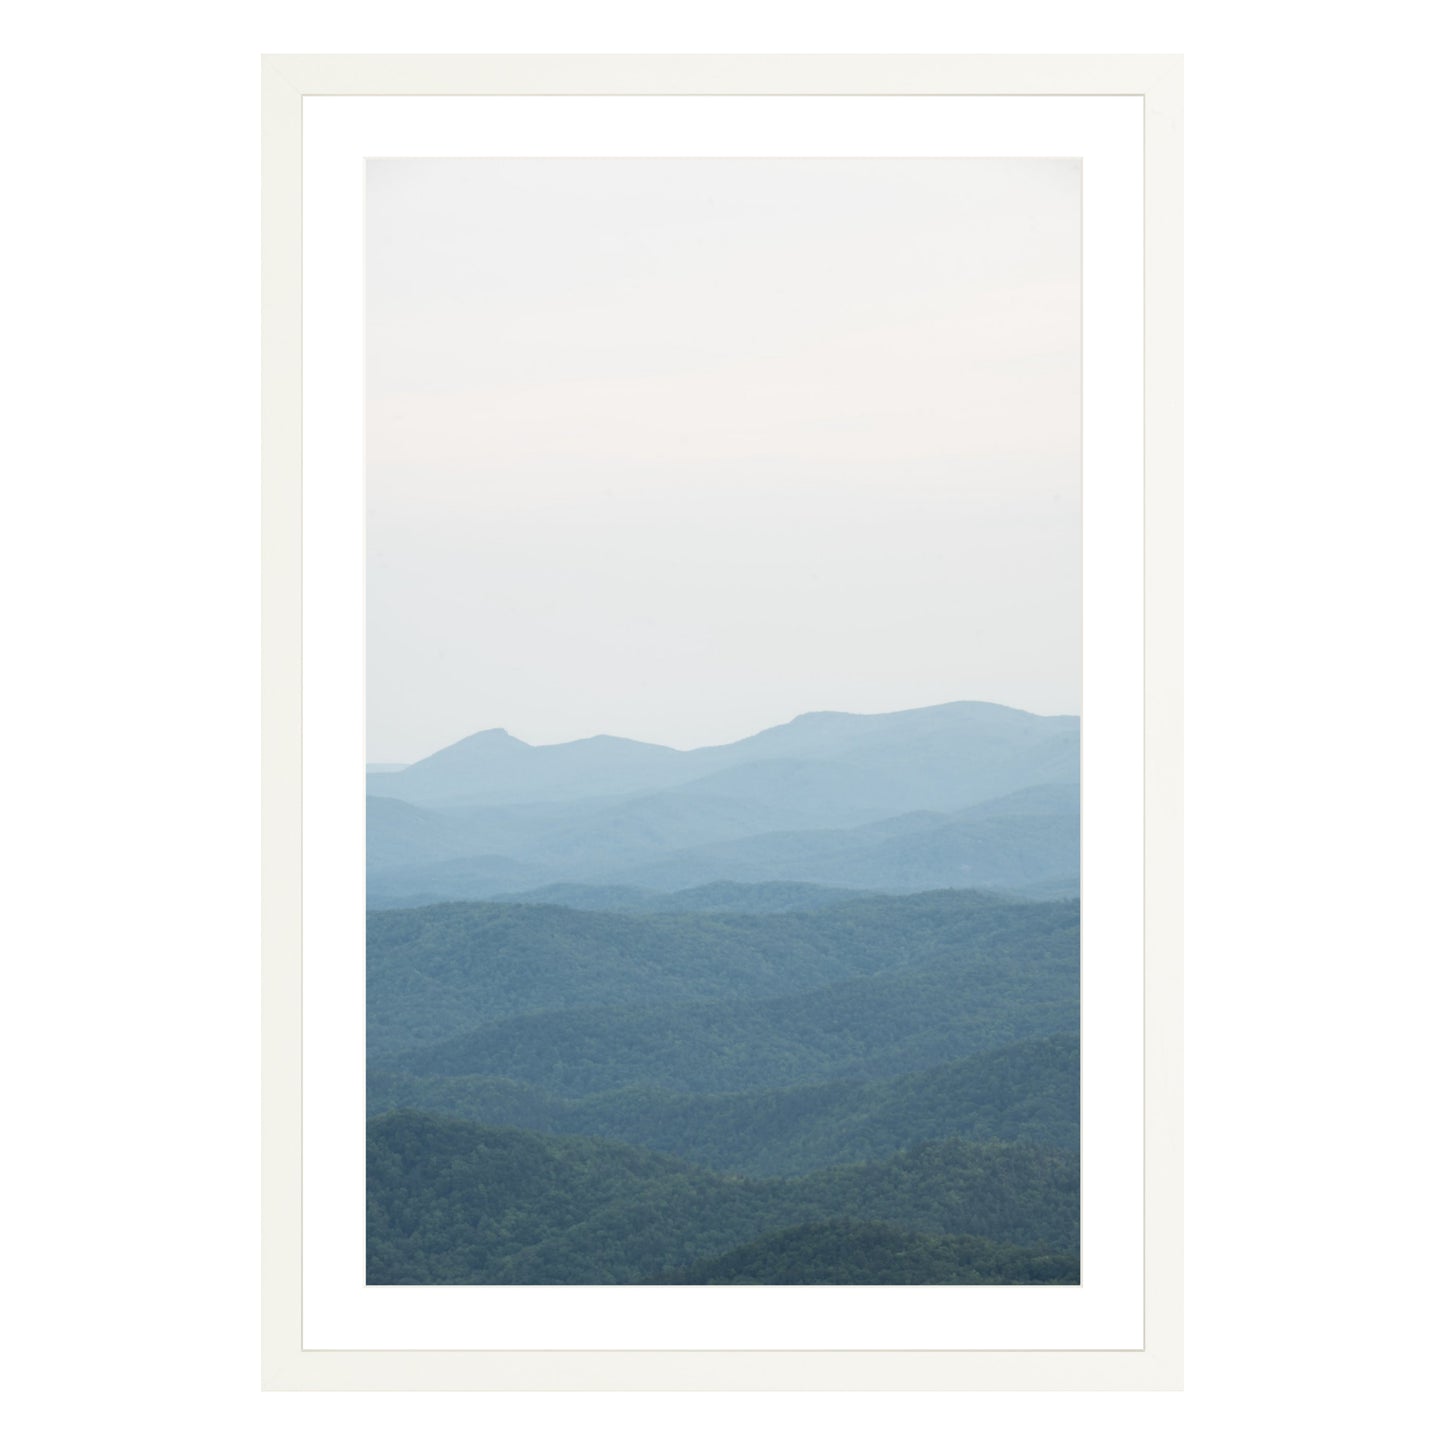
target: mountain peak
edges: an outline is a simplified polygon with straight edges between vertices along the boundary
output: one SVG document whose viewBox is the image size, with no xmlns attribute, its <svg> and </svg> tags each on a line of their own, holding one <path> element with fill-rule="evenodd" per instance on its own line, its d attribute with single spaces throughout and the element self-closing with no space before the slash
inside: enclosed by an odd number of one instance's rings
<svg viewBox="0 0 1445 1445">
<path fill-rule="evenodd" d="M 471 734 L 431 755 L 422 762 L 428 762 L 432 759 L 449 755 L 486 753 L 500 751 L 531 750 L 529 745 L 513 736 L 503 728 L 496 727 Z"/>
</svg>

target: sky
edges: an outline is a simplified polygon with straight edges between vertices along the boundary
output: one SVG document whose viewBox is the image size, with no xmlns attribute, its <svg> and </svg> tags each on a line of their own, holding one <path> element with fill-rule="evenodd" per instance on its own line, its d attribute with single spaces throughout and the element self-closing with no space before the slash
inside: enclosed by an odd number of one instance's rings
<svg viewBox="0 0 1445 1445">
<path fill-rule="evenodd" d="M 880 712 L 970 698 L 1046 713 L 1078 712 L 1080 681 L 1080 171 L 1074 160 L 446 160 L 367 162 L 367 754 L 374 763 L 409 763 L 472 732 L 499 726 L 533 745 L 608 733 L 686 748 L 730 741 L 812 710 Z"/>
</svg>

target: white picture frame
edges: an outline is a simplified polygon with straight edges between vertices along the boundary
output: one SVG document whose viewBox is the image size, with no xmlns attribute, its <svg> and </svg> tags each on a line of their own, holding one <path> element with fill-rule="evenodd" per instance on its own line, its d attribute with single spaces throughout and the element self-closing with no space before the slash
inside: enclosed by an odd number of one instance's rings
<svg viewBox="0 0 1445 1445">
<path fill-rule="evenodd" d="M 1050 56 L 267 56 L 263 61 L 264 184 L 263 495 L 264 561 L 263 1384 L 269 1390 L 984 1390 L 1179 1389 L 1182 1375 L 1180 1092 L 1182 922 L 1181 790 L 1180 242 L 1181 63 L 1177 57 Z M 318 1349 L 304 1347 L 302 1226 L 302 111 L 306 96 L 1139 96 L 1144 122 L 1144 1121 L 1143 1347 L 1129 1349 Z"/>
</svg>

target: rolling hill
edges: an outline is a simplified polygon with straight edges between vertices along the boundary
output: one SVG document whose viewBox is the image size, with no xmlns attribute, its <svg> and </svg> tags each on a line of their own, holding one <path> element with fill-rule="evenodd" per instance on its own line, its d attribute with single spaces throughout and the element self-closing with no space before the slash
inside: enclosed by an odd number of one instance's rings
<svg viewBox="0 0 1445 1445">
<path fill-rule="evenodd" d="M 493 1063 L 518 1051 L 518 1077 L 573 1093 L 618 1086 L 596 1082 L 577 1088 L 537 1074 L 547 1057 L 571 1079 L 589 1057 L 603 1070 L 607 1048 L 652 1050 L 658 1068 L 666 1050 L 682 1051 L 687 1038 L 710 1058 L 734 1036 L 756 1028 L 752 1044 L 738 1045 L 758 1058 L 795 1025 L 833 1057 L 846 1055 L 845 1018 L 860 1047 L 908 1024 L 987 1044 L 1072 1028 L 1077 1006 L 1077 903 L 1023 903 L 976 892 L 859 898 L 809 913 L 629 915 L 525 904 L 457 903 L 368 914 L 367 973 L 368 1049 L 374 1060 L 409 1050 L 413 1073 L 513 1073 Z M 899 984 L 866 989 L 869 977 L 884 973 Z"/>
<path fill-rule="evenodd" d="M 638 1283 L 699 1264 L 783 1229 L 838 1220 L 869 1221 L 932 1236 L 970 1235 L 1025 1251 L 1011 1262 L 1027 1283 L 1046 1258 L 1077 1254 L 1078 1158 L 1024 1144 L 946 1141 L 919 1146 L 880 1162 L 850 1165 L 780 1181 L 723 1175 L 629 1145 L 495 1128 L 413 1112 L 398 1112 L 373 1119 L 368 1127 L 368 1284 Z"/>
<path fill-rule="evenodd" d="M 879 1159 L 915 1143 L 943 1138 L 1022 1140 L 1065 1151 L 1078 1150 L 1078 1038 L 1060 1035 L 1028 1040 L 921 1071 L 875 1081 L 849 1080 L 734 1093 L 686 1094 L 636 1087 L 571 1100 L 513 1079 L 473 1075 L 420 1077 L 374 1069 L 368 1078 L 368 1109 L 373 1115 L 408 1108 L 490 1124 L 550 1133 L 610 1137 L 717 1169 L 766 1176 L 798 1174 L 844 1162 Z"/>
</svg>

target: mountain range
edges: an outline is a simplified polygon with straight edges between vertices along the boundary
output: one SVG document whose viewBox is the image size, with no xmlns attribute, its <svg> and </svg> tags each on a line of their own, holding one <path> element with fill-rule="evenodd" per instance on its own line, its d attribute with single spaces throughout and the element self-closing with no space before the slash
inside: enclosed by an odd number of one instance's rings
<svg viewBox="0 0 1445 1445">
<path fill-rule="evenodd" d="M 534 748 L 499 730 L 478 733 L 409 767 L 367 770 L 367 1283 L 374 1285 L 617 1284 L 795 1284 L 1070 1285 L 1079 1282 L 1079 721 L 971 702 L 882 715 L 812 713 L 730 745 L 682 751 L 612 737 Z"/>
<path fill-rule="evenodd" d="M 760 1282 L 1071 1283 L 1078 1278 L 1078 901 L 1022 901 L 966 890 L 834 898 L 780 887 L 736 884 L 698 892 L 729 911 L 589 909 L 550 902 L 454 902 L 368 914 L 369 1282 L 386 1283 L 619 1283 Z"/>
<path fill-rule="evenodd" d="M 368 899 L 372 907 L 516 896 L 561 884 L 667 893 L 728 881 L 793 883 L 859 891 L 909 892 L 952 887 L 1005 889 L 1035 896 L 1067 896 L 1078 890 L 1078 718 L 1044 717 L 987 703 L 962 702 L 889 714 L 810 713 L 735 743 L 683 751 L 609 736 L 535 748 L 498 729 L 477 733 L 405 769 L 368 773 Z"/>
</svg>

